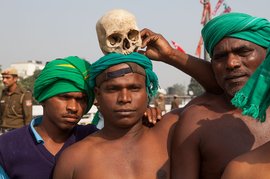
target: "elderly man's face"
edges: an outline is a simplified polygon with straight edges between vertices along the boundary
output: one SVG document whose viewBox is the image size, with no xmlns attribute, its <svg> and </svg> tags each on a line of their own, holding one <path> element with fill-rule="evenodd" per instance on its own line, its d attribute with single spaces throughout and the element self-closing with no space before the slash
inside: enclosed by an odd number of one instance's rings
<svg viewBox="0 0 270 179">
<path fill-rule="evenodd" d="M 104 82 L 98 87 L 97 87 L 95 91 L 97 100 L 99 105 L 99 109 L 104 117 L 105 121 L 105 127 L 109 126 L 126 127 L 131 126 L 138 123 L 146 110 L 147 106 L 147 97 L 145 81 L 145 76 L 135 73 L 128 73 L 123 76 L 114 78 Z M 107 70 L 107 72 L 110 72 L 122 69 L 128 67 L 127 64 L 120 64 L 112 67 Z"/>
<path fill-rule="evenodd" d="M 229 96 L 233 97 L 235 93 L 241 89 L 249 78 L 264 59 L 266 55 L 266 50 L 262 47 L 248 41 L 243 40 L 234 38 L 224 38 L 215 46 L 212 59 L 212 67 L 215 74 L 216 79 L 218 83 L 224 90 Z"/>
</svg>

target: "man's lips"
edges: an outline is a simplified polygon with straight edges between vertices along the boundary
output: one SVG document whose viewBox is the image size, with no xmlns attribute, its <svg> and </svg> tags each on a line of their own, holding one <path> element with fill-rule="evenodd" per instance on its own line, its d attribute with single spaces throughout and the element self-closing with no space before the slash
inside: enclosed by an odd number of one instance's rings
<svg viewBox="0 0 270 179">
<path fill-rule="evenodd" d="M 62 116 L 66 119 L 67 119 L 68 122 L 76 122 L 81 118 L 79 116 L 75 115 L 66 115 Z"/>
<path fill-rule="evenodd" d="M 126 115 L 136 112 L 136 110 L 132 109 L 118 109 L 113 111 L 119 114 Z"/>
<path fill-rule="evenodd" d="M 225 82 L 226 81 L 234 82 L 241 81 L 245 78 L 247 78 L 247 75 L 245 74 L 235 74 L 233 75 L 229 75 L 225 76 L 224 80 L 225 78 Z"/>
</svg>

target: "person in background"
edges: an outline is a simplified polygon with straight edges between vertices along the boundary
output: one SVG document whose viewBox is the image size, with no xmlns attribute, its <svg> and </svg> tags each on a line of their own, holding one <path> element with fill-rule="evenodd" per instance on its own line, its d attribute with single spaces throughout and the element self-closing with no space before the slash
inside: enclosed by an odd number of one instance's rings
<svg viewBox="0 0 270 179">
<path fill-rule="evenodd" d="M 24 88 L 20 85 L 18 83 L 18 73 L 16 69 L 14 68 L 8 68 L 4 70 L 3 70 L 1 74 L 2 76 L 2 80 L 5 87 L 2 92 L 2 94 L 0 104 L 0 135 L 11 130 L 22 127 L 30 123 L 30 122 L 32 118 L 32 92 Z"/>
<path fill-rule="evenodd" d="M 175 95 L 174 94 L 173 99 L 171 102 L 171 110 L 179 108 L 179 100 L 177 95 Z"/>
<path fill-rule="evenodd" d="M 165 114 L 166 113 L 166 109 L 165 105 L 166 107 L 165 102 L 165 95 L 161 93 L 160 92 L 154 100 L 154 106 L 160 110 L 162 114 Z"/>
</svg>

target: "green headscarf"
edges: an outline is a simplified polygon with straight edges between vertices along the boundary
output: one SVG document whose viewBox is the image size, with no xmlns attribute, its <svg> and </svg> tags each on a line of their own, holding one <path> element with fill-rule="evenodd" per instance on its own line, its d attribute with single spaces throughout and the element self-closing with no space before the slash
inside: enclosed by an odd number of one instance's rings
<svg viewBox="0 0 270 179">
<path fill-rule="evenodd" d="M 86 92 L 88 99 L 87 108 L 85 112 L 86 113 L 89 111 L 93 103 L 94 98 L 93 91 L 90 90 L 88 82 L 89 77 L 90 63 L 85 60 L 79 58 L 75 56 L 71 56 L 66 58 L 60 59 L 56 59 L 48 63 L 42 71 L 36 80 L 34 86 L 34 96 L 37 101 L 41 102 L 56 95 L 63 93 L 74 92 Z"/>
<path fill-rule="evenodd" d="M 144 55 L 140 54 L 136 52 L 133 52 L 133 53 L 126 55 L 118 53 L 110 53 L 104 56 L 92 64 L 91 68 L 90 69 L 90 76 L 89 83 L 91 88 L 94 88 L 96 85 L 96 77 L 100 74 L 105 70 L 112 66 L 122 63 L 129 62 L 133 62 L 139 65 L 145 69 L 146 75 L 146 83 L 148 98 L 150 99 L 155 96 L 158 89 L 158 79 L 156 75 L 153 71 L 152 64 L 151 60 L 149 59 Z"/>
<path fill-rule="evenodd" d="M 254 17 L 247 14 L 239 13 L 228 13 L 216 17 L 208 22 L 201 31 L 204 42 L 205 47 L 211 58 L 212 57 L 214 48 L 223 38 L 227 37 L 231 37 L 246 40 L 266 48 L 270 45 L 270 22 L 264 18 Z"/>
<path fill-rule="evenodd" d="M 241 90 L 237 92 L 232 100 L 232 104 L 242 109 L 244 115 L 248 115 L 262 122 L 264 122 L 266 118 L 266 111 L 270 104 L 270 45 L 267 52 L 266 58 L 249 79 L 245 85 Z"/>
</svg>

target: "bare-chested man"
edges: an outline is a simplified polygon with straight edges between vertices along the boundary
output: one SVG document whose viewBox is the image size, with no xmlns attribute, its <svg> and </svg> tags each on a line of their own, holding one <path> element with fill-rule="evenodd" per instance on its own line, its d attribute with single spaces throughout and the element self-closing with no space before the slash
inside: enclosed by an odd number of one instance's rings
<svg viewBox="0 0 270 179">
<path fill-rule="evenodd" d="M 142 125 L 141 119 L 150 99 L 156 92 L 158 85 L 157 77 L 152 70 L 152 63 L 147 57 L 138 53 L 133 53 L 126 55 L 112 53 L 103 57 L 91 65 L 90 74 L 90 83 L 95 89 L 96 98 L 99 104 L 99 108 L 104 118 L 104 128 L 64 151 L 59 160 L 55 169 L 54 178 L 118 178 L 138 178 L 142 179 L 161 178 L 170 178 L 170 163 L 169 159 L 171 128 L 177 119 L 177 115 L 169 117 L 173 115 L 166 116 L 152 128 L 148 128 Z"/>
<path fill-rule="evenodd" d="M 236 108 L 231 104 L 231 100 L 235 93 L 241 89 L 249 78 L 264 59 L 266 55 L 266 49 L 269 45 L 270 39 L 270 23 L 265 19 L 250 16 L 246 14 L 236 13 L 230 13 L 212 19 L 204 28 L 202 32 L 206 48 L 212 59 L 211 64 L 217 82 L 224 91 L 224 93 L 220 95 L 204 94 L 196 99 L 202 103 L 189 106 L 181 115 L 180 119 L 176 126 L 172 144 L 172 153 L 171 157 L 172 161 L 172 178 L 184 178 L 191 179 L 202 178 L 215 179 L 220 178 L 225 167 L 233 158 L 264 144 L 270 139 L 270 116 L 265 123 L 260 123 L 248 116 L 243 116 L 241 110 Z M 266 114 L 270 113 L 269 109 Z"/>
<path fill-rule="evenodd" d="M 250 178 L 255 179 L 270 179 L 270 158 L 268 157 L 270 152 L 270 142 L 267 143 L 245 154 L 241 155 L 230 162 L 226 168 L 222 177 L 222 179 L 240 179 L 244 178 L 246 179 Z M 264 122 L 265 109 L 269 108 L 270 98 L 269 93 L 270 87 L 269 89 L 270 81 L 269 83 L 270 78 L 269 71 L 270 65 L 269 67 L 270 61 L 270 46 L 267 52 L 266 58 L 264 61 L 248 81 L 244 87 L 238 93 L 245 96 L 249 99 L 253 99 L 248 101 L 244 104 L 238 106 L 242 108 L 244 112 L 251 107 L 255 106 L 259 109 L 259 113 L 246 113 L 249 115 L 256 114 L 259 118 L 257 119 Z M 252 86 L 255 82 L 260 84 L 259 88 Z M 258 115 L 260 113 L 263 115 Z"/>
</svg>

